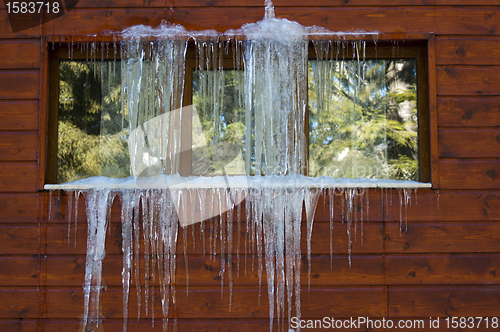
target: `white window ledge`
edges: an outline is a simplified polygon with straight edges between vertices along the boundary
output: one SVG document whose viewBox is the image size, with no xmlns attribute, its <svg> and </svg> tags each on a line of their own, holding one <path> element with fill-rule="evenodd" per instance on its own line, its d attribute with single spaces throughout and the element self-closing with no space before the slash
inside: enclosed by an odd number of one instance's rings
<svg viewBox="0 0 500 332">
<path fill-rule="evenodd" d="M 346 188 L 431 188 L 431 183 L 427 183 L 405 180 L 375 179 L 361 179 L 333 178 L 325 176 L 314 178 L 303 176 L 290 176 L 286 175 L 278 176 L 196 176 L 182 177 L 178 175 L 158 175 L 160 176 L 137 178 L 132 177 L 118 179 L 99 176 L 60 184 L 46 184 L 43 189 L 50 190 L 76 190 L 109 189 L 113 190 L 126 189 L 204 189 L 230 188 L 234 189 L 255 188 Z"/>
</svg>

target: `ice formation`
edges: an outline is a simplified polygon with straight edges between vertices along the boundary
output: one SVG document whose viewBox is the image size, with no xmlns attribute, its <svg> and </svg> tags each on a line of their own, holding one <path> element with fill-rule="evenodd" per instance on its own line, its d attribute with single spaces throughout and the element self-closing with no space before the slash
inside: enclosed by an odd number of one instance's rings
<svg viewBox="0 0 500 332">
<path fill-rule="evenodd" d="M 175 286 L 178 228 L 198 221 L 204 250 L 207 240 L 210 256 L 220 252 L 221 266 L 220 277 L 223 288 L 227 276 L 230 293 L 229 308 L 231 308 L 233 277 L 233 220 L 246 218 L 246 223 L 237 225 L 239 237 L 241 226 L 245 231 L 245 253 L 252 252 L 256 255 L 260 289 L 265 266 L 269 304 L 270 331 L 275 317 L 281 322 L 285 317 L 301 317 L 301 241 L 302 209 L 305 205 L 308 270 L 310 283 L 311 241 L 315 211 L 321 193 L 329 195 L 330 223 L 334 215 L 334 196 L 340 197 L 350 244 L 352 232 L 356 232 L 356 220 L 365 221 L 369 219 L 368 195 L 363 196 L 364 188 L 399 188 L 401 229 L 407 217 L 407 207 L 411 202 L 411 188 L 428 185 L 409 181 L 358 179 L 309 178 L 301 175 L 306 162 L 305 132 L 307 88 L 307 63 L 309 38 L 313 37 L 318 59 L 339 57 L 332 51 L 351 45 L 360 60 L 364 53 L 364 41 L 350 42 L 342 39 L 348 34 L 336 33 L 317 27 L 304 27 L 295 22 L 275 18 L 271 0 L 266 2 L 266 17 L 263 21 L 245 25 L 241 29 L 225 32 L 225 38 L 213 31 L 190 32 L 177 25 L 163 24 L 156 28 L 137 26 L 121 32 L 122 109 L 129 122 L 130 136 L 129 140 L 131 177 L 126 179 L 92 178 L 45 188 L 67 190 L 69 224 L 81 194 L 85 197 L 88 227 L 84 295 L 83 327 L 101 322 L 99 301 L 103 287 L 101 276 L 110 208 L 115 196 L 121 201 L 123 267 L 122 271 L 124 330 L 127 331 L 128 303 L 132 280 L 136 283 L 139 317 L 142 304 L 154 321 L 155 288 L 159 286 L 164 328 L 168 327 L 171 309 L 177 303 Z M 182 143 L 182 123 L 187 119 L 183 111 L 184 70 L 186 49 L 190 38 L 195 39 L 200 75 L 209 75 L 208 70 L 216 70 L 210 75 L 211 85 L 202 87 L 202 94 L 211 95 L 215 120 L 220 107 L 222 59 L 229 46 L 234 48 L 234 68 L 245 67 L 241 91 L 246 91 L 242 102 L 246 112 L 246 152 L 253 151 L 256 160 L 246 159 L 246 176 L 180 177 L 180 156 L 184 149 Z M 144 242 L 145 268 L 141 279 L 139 267 L 140 245 Z M 317 80 L 333 80 L 328 69 L 320 68 Z M 361 39 L 377 33 L 349 33 Z M 237 246 L 237 275 L 240 276 L 240 250 Z M 318 102 L 321 109 L 322 95 L 328 95 L 330 91 L 320 91 Z M 184 230 L 184 254 L 187 250 L 187 232 Z M 367 207 L 358 217 L 357 205 Z M 213 133 L 220 129 L 220 124 L 214 121 Z M 256 176 L 249 176 L 253 162 Z M 204 227 L 207 220 L 212 221 L 210 230 Z M 241 216 L 242 201 L 247 215 Z M 333 254 L 332 236 L 330 232 L 330 250 Z M 140 298 L 143 286 L 145 298 Z M 317 86 L 332 86 L 321 83 Z"/>
</svg>

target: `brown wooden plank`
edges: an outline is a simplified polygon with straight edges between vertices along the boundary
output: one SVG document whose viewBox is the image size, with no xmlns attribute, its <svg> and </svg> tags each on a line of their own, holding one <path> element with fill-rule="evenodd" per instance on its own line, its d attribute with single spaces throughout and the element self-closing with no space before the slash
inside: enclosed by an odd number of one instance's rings
<svg viewBox="0 0 500 332">
<path fill-rule="evenodd" d="M 498 29 L 499 19 L 495 7 L 456 7 L 452 8 L 446 7 L 433 8 L 429 7 L 360 7 L 334 8 L 312 7 L 299 10 L 295 8 L 282 8 L 277 11 L 276 16 L 296 21 L 306 26 L 320 25 L 335 31 L 350 31 L 354 30 L 377 31 L 389 33 L 397 32 L 412 33 L 426 33 L 433 31 L 438 34 L 468 34 L 495 35 L 500 33 Z M 155 9 L 116 9 L 112 10 L 82 9 L 77 8 L 43 26 L 43 34 L 50 35 L 61 35 L 99 33 L 105 29 L 120 30 L 135 24 L 145 24 L 155 26 L 168 17 L 170 13 L 163 8 Z M 172 12 L 168 22 L 182 24 L 189 30 L 215 29 L 222 32 L 228 29 L 240 28 L 243 24 L 259 21 L 264 17 L 262 7 L 246 8 L 245 15 L 241 15 L 241 8 L 178 8 Z"/>
<path fill-rule="evenodd" d="M 202 319 L 194 319 L 178 319 L 176 326 L 179 331 L 202 332 L 209 332 L 230 331 L 235 329 L 246 332 L 261 331 L 265 331 L 269 329 L 269 320 L 263 319 L 220 319 L 214 320 Z M 131 309 L 132 318 L 129 317 L 127 328 L 128 332 L 134 332 L 153 331 L 164 332 L 161 321 L 155 320 L 154 327 L 150 318 L 143 318 L 137 322 L 135 310 Z M 80 320 L 47 320 L 44 325 L 46 332 L 63 331 L 69 332 L 72 331 L 76 332 L 81 331 L 81 324 Z M 107 332 L 123 332 L 123 322 L 120 320 L 106 319 L 101 325 L 103 330 Z M 174 331 L 173 320 L 170 320 L 168 331 Z M 274 329 L 278 328 L 276 322 Z"/>
<path fill-rule="evenodd" d="M 30 102 L 20 102 L 0 101 L 0 130 L 38 130 L 38 102 L 34 101 Z"/>
<path fill-rule="evenodd" d="M 358 218 L 361 219 L 361 211 L 363 211 L 363 217 L 365 221 L 383 221 L 383 211 L 381 206 L 377 204 L 371 204 L 371 203 L 380 201 L 381 194 L 379 190 L 373 189 L 360 188 L 359 190 L 355 192 L 355 208 L 358 213 Z M 346 202 L 345 203 L 346 192 L 348 195 L 348 189 L 337 188 L 333 193 L 333 201 L 334 205 L 333 210 L 334 214 L 333 217 L 333 221 L 340 222 L 347 217 L 342 215 L 343 210 L 345 214 Z M 317 207 L 315 214 L 315 221 L 329 221 L 331 212 L 330 207 L 330 196 L 333 192 L 329 190 L 323 194 L 323 192 L 319 197 Z"/>
<path fill-rule="evenodd" d="M 77 8 L 132 8 L 151 7 L 168 8 L 171 4 L 174 10 L 178 8 L 187 7 L 261 7 L 264 11 L 264 4 L 249 0 L 212 0 L 208 2 L 205 0 L 189 0 L 178 3 L 174 2 L 170 4 L 160 0 L 149 0 L 145 1 L 135 0 L 129 0 L 117 2 L 112 0 L 96 1 L 98 0 L 80 0 L 77 5 Z M 391 2 L 391 6 L 418 6 L 439 5 L 443 6 L 456 5 L 472 5 L 477 6 L 482 5 L 491 6 L 500 4 L 497 0 L 478 0 L 476 3 L 469 0 L 438 0 L 434 1 L 426 0 L 396 0 Z M 380 0 L 314 0 L 307 3 L 307 6 L 314 7 L 318 6 L 325 7 L 334 7 L 339 6 L 343 7 L 364 6 L 382 6 L 387 5 L 387 2 Z M 302 7 L 306 4 L 298 0 L 287 1 L 283 0 L 274 0 L 274 5 L 276 9 L 283 7 Z M 5 5 L 2 2 L 0 9 L 6 9 Z"/>
<path fill-rule="evenodd" d="M 292 0 L 288 1 L 284 0 L 277 0 L 273 1 L 276 10 L 280 7 L 302 7 L 306 5 L 311 7 L 315 6 L 328 7 L 340 6 L 344 7 L 361 6 L 382 6 L 387 5 L 387 2 L 380 0 L 331 0 L 327 1 L 323 0 L 312 0 L 306 4 L 298 0 Z M 243 7 L 264 7 L 263 3 L 261 3 L 249 0 L 212 0 L 208 2 L 205 0 L 188 0 L 181 3 L 174 3 L 174 6 L 185 7 Z M 471 3 L 470 0 L 456 0 L 452 1 L 448 0 L 439 0 L 435 1 L 423 0 L 396 0 L 391 2 L 391 6 L 411 6 L 434 5 L 457 5 L 461 4 L 478 5 L 489 5 L 500 4 L 499 0 L 494 0 L 489 2 L 486 0 L 479 0 L 478 3 Z M 146 0 L 146 6 L 157 7 L 165 6 L 165 3 L 160 0 Z"/>
<path fill-rule="evenodd" d="M 34 254 L 38 253 L 38 234 L 39 230 L 38 225 L 27 226 L 11 225 L 0 226 L 0 252 L 4 255 L 11 255 Z"/>
<path fill-rule="evenodd" d="M 466 98 L 453 98 L 438 98 L 438 120 L 439 126 L 500 126 L 500 98 L 492 97 Z"/>
<path fill-rule="evenodd" d="M 59 223 L 52 219 L 47 228 L 47 253 L 61 255 L 84 255 L 86 251 L 86 245 L 87 229 L 84 210 L 79 210 L 78 225 L 76 231 L 76 247 L 75 243 L 75 232 L 74 219 L 72 219 L 68 243 L 68 232 L 67 219 L 63 218 Z M 364 223 L 363 228 L 363 242 L 361 238 L 361 226 L 358 222 L 356 231 L 352 226 L 351 253 L 383 253 L 383 223 Z M 196 224 L 194 241 L 192 234 L 192 226 L 187 227 L 187 255 L 203 255 L 204 251 L 208 255 L 210 251 L 210 224 L 205 224 L 205 249 L 203 250 L 203 242 L 200 230 L 200 224 Z M 314 225 L 311 243 L 312 254 L 330 254 L 330 224 L 318 222 Z M 348 252 L 349 243 L 346 224 L 334 223 L 332 231 L 332 242 L 334 254 L 344 254 Z M 106 253 L 111 254 L 121 254 L 121 225 L 118 220 L 109 225 L 110 232 L 106 239 Z M 245 248 L 246 226 L 243 222 L 240 226 L 240 235 L 238 243 L 238 227 L 236 222 L 233 226 L 233 246 L 232 253 L 244 256 L 245 252 L 252 254 L 250 238 Z M 183 254 L 184 242 L 183 230 L 182 227 L 179 231 L 178 244 L 178 252 Z M 306 226 L 304 222 L 302 232 L 302 242 L 303 250 L 306 251 Z M 220 241 L 217 241 L 216 252 L 220 255 Z M 141 254 L 144 249 L 141 237 Z"/>
<path fill-rule="evenodd" d="M 264 319 L 269 318 L 267 291 L 266 287 L 262 287 L 260 305 L 258 304 L 259 294 L 258 287 L 234 287 L 233 292 L 231 312 L 229 309 L 229 290 L 226 286 L 222 300 L 220 287 L 210 288 L 193 286 L 189 288 L 189 295 L 187 299 L 185 287 L 177 287 L 178 313 L 180 318 L 226 319 L 231 318 Z M 311 286 L 309 301 L 307 288 L 302 288 L 302 317 L 321 319 L 326 316 L 347 317 L 356 317 L 360 316 L 379 317 L 384 315 L 385 307 L 383 300 L 383 287 L 372 287 L 360 286 L 355 288 L 333 287 L 326 288 Z M 48 309 L 47 318 L 70 318 L 81 317 L 83 310 L 83 291 L 79 289 L 60 289 L 56 290 L 48 289 L 47 293 Z M 108 318 L 119 318 L 123 317 L 122 308 L 122 289 L 108 288 L 102 295 L 102 314 Z M 5 291 L 0 291 L 0 298 L 5 306 L 5 300 L 10 300 L 13 306 L 26 303 L 23 299 L 28 297 L 28 294 L 21 294 L 19 301 Z M 132 318 L 136 307 L 136 293 L 131 291 L 129 305 Z M 17 317 L 19 311 L 0 310 L 0 314 L 6 318 Z M 156 303 L 156 317 L 161 317 L 159 294 Z M 36 293 L 33 291 L 24 291 L 23 293 Z"/>
<path fill-rule="evenodd" d="M 41 78 L 40 83 L 40 108 L 39 115 L 40 127 L 38 131 L 38 175 L 37 190 L 44 190 L 44 185 L 48 182 L 46 178 L 47 170 L 49 168 L 57 168 L 57 163 L 52 158 L 49 162 L 47 157 L 48 147 L 48 142 L 50 138 L 57 135 L 57 126 L 53 127 L 48 125 L 48 115 L 49 111 L 48 107 L 50 99 L 54 98 L 58 101 L 59 97 L 51 96 L 57 92 L 49 90 L 49 82 L 59 79 L 58 70 L 59 72 L 58 66 L 51 71 L 49 71 L 49 66 L 54 64 L 56 60 L 51 61 L 49 54 L 49 45 L 47 39 L 43 39 L 41 45 L 41 53 L 42 63 L 40 71 Z M 57 115 L 57 109 L 53 116 L 55 118 Z M 49 135 L 47 134 L 50 130 L 54 131 Z"/>
<path fill-rule="evenodd" d="M 33 257 L 0 257 L 0 286 L 10 286 L 14 287 L 21 286 L 36 286 L 38 279 L 38 259 Z"/>
<path fill-rule="evenodd" d="M 455 64 L 468 65 L 500 65 L 500 40 L 497 38 L 456 38 L 444 37 L 442 38 L 436 38 L 436 61 L 438 65 L 451 65 Z"/>
<path fill-rule="evenodd" d="M 57 191 L 50 197 L 52 207 L 46 207 L 46 214 L 50 209 L 51 217 L 46 219 L 49 224 L 62 224 L 48 232 L 48 250 L 54 253 L 83 254 L 86 241 L 86 222 L 85 201 L 84 197 L 80 195 L 78 212 L 77 249 L 68 248 L 68 237 L 67 229 L 69 209 L 67 196 Z M 383 224 L 372 219 L 382 219 L 382 206 L 376 203 L 380 202 L 380 191 L 371 190 L 370 195 L 371 204 L 367 206 L 366 195 L 363 199 L 363 217 L 364 222 L 363 233 L 361 231 L 361 212 L 354 213 L 352 217 L 356 219 L 352 226 L 351 249 L 353 253 L 383 253 Z M 315 217 L 315 225 L 312 235 L 312 253 L 330 254 L 330 223 L 320 221 L 329 217 L 328 197 L 325 201 L 320 197 Z M 335 208 L 335 219 L 333 223 L 332 234 L 333 249 L 335 253 L 347 253 L 348 244 L 347 229 L 347 223 L 341 224 L 342 204 L 346 205 L 340 197 L 336 196 L 334 200 Z M 121 213 L 119 199 L 115 199 L 111 212 L 111 233 L 108 240 L 113 249 L 113 253 L 119 252 L 121 244 Z M 188 254 L 203 254 L 201 224 L 187 227 Z M 236 254 L 238 239 L 240 240 L 239 252 L 244 253 L 245 249 L 244 242 L 248 233 L 245 221 L 240 221 L 238 236 L 238 222 L 233 223 L 234 252 Z M 209 236 L 213 221 L 206 221 L 203 227 L 206 241 L 205 252 L 210 252 Z M 74 232 L 74 222 L 75 214 L 73 213 L 71 219 L 70 243 L 72 248 L 75 241 Z M 183 236 L 184 229 L 179 230 L 179 251 L 184 247 Z M 302 244 L 306 242 L 306 224 L 304 220 L 302 232 Z M 240 213 L 241 220 L 245 218 L 246 214 L 243 209 Z M 193 250 L 193 226 L 196 244 Z M 250 244 L 247 244 L 247 252 L 251 252 Z M 238 212 L 234 211 L 234 218 L 238 218 Z M 369 212 L 370 219 L 367 218 L 367 207 Z M 221 246 L 217 241 L 217 251 Z M 218 220 L 214 222 L 218 225 Z"/>
<path fill-rule="evenodd" d="M 3 331 L 17 331 L 24 332 L 33 331 L 37 329 L 37 322 L 33 320 L 31 321 L 25 321 L 21 319 L 20 320 L 16 320 L 0 321 L 0 330 Z"/>
<path fill-rule="evenodd" d="M 375 285 L 384 283 L 383 259 L 381 255 L 351 255 L 351 267 L 349 267 L 349 260 L 347 255 L 334 255 L 331 266 L 330 257 L 319 257 L 314 255 L 311 262 L 311 285 L 317 286 L 344 285 L 354 286 L 361 285 Z M 188 278 L 186 272 L 184 255 L 178 255 L 176 261 L 177 271 L 176 284 L 194 286 L 219 287 L 221 283 L 221 260 L 220 255 L 215 258 L 208 256 L 188 256 L 187 262 L 188 266 Z M 47 286 L 80 286 L 84 282 L 85 270 L 85 258 L 81 256 L 76 257 L 50 256 L 47 260 Z M 228 271 L 227 257 L 225 257 L 225 264 L 224 283 L 227 287 L 231 275 L 235 286 L 259 286 L 257 256 L 249 255 L 245 263 L 244 256 L 240 256 L 238 277 L 238 258 L 233 254 L 232 259 L 232 274 Z M 122 273 L 123 261 L 122 256 L 115 255 L 105 258 L 103 265 L 103 277 L 107 286 L 122 287 Z M 308 263 L 304 258 L 301 270 L 301 283 L 305 288 L 308 284 Z M 144 287 L 144 261 L 141 257 L 140 264 L 140 282 Z M 262 282 L 266 285 L 266 267 L 263 266 Z M 36 270 L 38 262 L 34 260 L 30 268 Z M 8 280 L 2 283 L 0 279 L 0 285 L 5 284 Z"/>
<path fill-rule="evenodd" d="M 0 161 L 36 161 L 37 157 L 37 148 L 38 150 L 37 133 L 27 133 L 19 132 L 17 133 L 0 133 Z"/>
<path fill-rule="evenodd" d="M 456 96 L 460 95 L 499 95 L 500 91 L 498 87 L 500 83 L 500 67 L 441 67 L 437 69 L 437 95 L 444 95 Z"/>
<path fill-rule="evenodd" d="M 497 254 L 452 254 L 448 255 L 386 255 L 385 260 L 386 285 L 419 285 L 458 284 L 462 285 L 471 284 L 497 284 L 500 277 L 495 274 L 500 270 L 500 256 Z"/>
<path fill-rule="evenodd" d="M 25 41 L 0 41 L 0 69 L 32 69 L 40 67 L 40 40 L 29 40 Z"/>
<path fill-rule="evenodd" d="M 236 327 L 238 331 L 248 332 L 269 330 L 269 320 L 263 319 L 212 319 L 212 320 L 200 318 L 201 319 L 189 319 L 176 319 L 176 327 L 179 331 L 204 332 L 233 331 Z M 142 318 L 139 322 L 135 317 L 136 313 L 131 309 L 133 317 L 129 319 L 127 326 L 127 331 L 132 332 L 154 331 L 163 332 L 162 322 L 156 319 L 153 327 L 151 318 Z M 73 332 L 81 331 L 81 322 L 78 320 L 47 320 L 44 325 L 45 331 L 49 332 L 60 331 Z M 123 332 L 123 321 L 115 319 L 107 319 L 100 325 L 105 332 Z M 174 321 L 170 319 L 168 331 L 174 331 Z M 279 325 L 275 322 L 273 329 L 277 330 Z M 361 331 L 363 330 L 354 329 L 350 331 Z M 8 326 L 16 326 L 14 325 L 5 325 Z"/>
<path fill-rule="evenodd" d="M 7 71 L 0 71 L 0 99 L 39 99 L 39 73 L 27 71 L 23 72 Z"/>
<path fill-rule="evenodd" d="M 27 288 L 10 289 L 6 288 L 0 290 L 0 318 L 14 318 L 21 319 L 30 318 L 34 319 L 38 318 L 38 295 L 36 289 L 32 287 Z"/>
<path fill-rule="evenodd" d="M 440 161 L 440 181 L 442 189 L 495 189 L 500 188 L 500 161 L 449 161 L 451 162 Z"/>
<path fill-rule="evenodd" d="M 462 285 L 442 286 L 393 286 L 389 287 L 388 294 L 389 302 L 388 315 L 392 317 L 445 317 L 449 316 L 460 317 L 478 317 L 494 316 L 498 315 L 498 306 L 500 303 L 500 285 Z"/>
<path fill-rule="evenodd" d="M 424 222 L 409 222 L 407 231 L 400 232 L 398 222 L 386 223 L 385 229 L 386 235 L 385 249 L 387 253 L 465 253 L 488 252 L 500 252 L 500 222 L 450 222 L 434 223 Z"/>
<path fill-rule="evenodd" d="M 410 222 L 433 221 L 441 221 L 445 222 L 454 221 L 473 221 L 490 220 L 495 221 L 500 220 L 500 193 L 496 191 L 436 190 L 418 190 L 416 199 L 413 191 L 411 195 L 411 204 L 407 204 L 407 210 L 408 226 Z M 400 192 L 403 199 L 404 193 L 396 190 L 389 190 L 383 204 L 386 212 L 385 216 L 385 220 L 394 222 L 405 221 L 405 207 L 404 200 L 400 210 Z"/>
<path fill-rule="evenodd" d="M 491 158 L 500 157 L 500 129 L 484 129 L 476 128 L 474 129 L 460 129 L 456 130 L 450 129 L 443 129 L 439 130 L 439 152 L 441 158 L 456 158 L 460 157 L 469 158 Z"/>
<path fill-rule="evenodd" d="M 37 167 L 35 163 L 17 164 L 12 164 L 2 163 L 0 166 L 0 192 L 32 192 L 36 190 L 37 172 Z"/>
<path fill-rule="evenodd" d="M 37 196 L 28 194 L 0 194 L 0 211 L 2 211 L 0 214 L 0 223 L 37 223 Z"/>
<path fill-rule="evenodd" d="M 265 331 L 269 330 L 269 320 L 235 319 L 219 319 L 215 320 L 193 319 L 177 319 L 177 327 L 179 331 L 202 332 L 214 331 L 214 332 L 235 330 L 244 332 Z M 445 318 L 427 317 L 419 318 L 409 317 L 395 319 L 385 318 L 386 322 L 390 319 L 393 323 L 394 328 L 405 329 L 410 330 L 410 325 L 414 327 L 412 331 L 430 329 L 437 332 L 451 331 L 451 319 L 447 322 Z M 45 331 L 49 332 L 56 331 L 72 331 L 76 332 L 81 330 L 80 321 L 76 320 L 47 320 L 44 325 Z M 129 319 L 128 326 L 128 331 L 133 332 L 141 332 L 146 329 L 149 331 L 163 331 L 161 324 L 157 324 L 153 327 L 150 319 L 142 319 L 138 322 L 135 318 Z M 347 324 L 348 328 L 335 328 L 335 331 L 340 331 L 344 332 L 353 331 L 363 331 L 370 330 L 370 327 L 365 324 L 350 326 L 350 317 L 334 317 L 335 321 L 340 320 L 339 324 L 347 320 Z M 120 332 L 124 329 L 121 321 L 112 319 L 107 319 L 102 324 L 102 329 L 107 332 Z M 487 328 L 485 320 L 473 320 L 474 324 L 472 328 L 468 320 L 469 328 L 476 332 L 484 332 L 492 330 L 490 316 Z M 37 323 L 24 320 L 22 323 L 23 328 L 29 324 L 35 328 Z M 330 328 L 328 325 L 324 325 L 323 329 L 308 328 L 307 331 L 323 331 Z M 173 322 L 170 319 L 169 332 L 174 330 Z M 14 322 L 6 322 L 7 326 L 16 326 Z M 276 322 L 272 330 L 278 330 L 278 326 Z M 307 317 L 303 324 L 307 325 Z M 288 326 L 288 322 L 285 322 L 285 326 Z M 437 318 L 439 323 L 435 322 Z"/>
</svg>

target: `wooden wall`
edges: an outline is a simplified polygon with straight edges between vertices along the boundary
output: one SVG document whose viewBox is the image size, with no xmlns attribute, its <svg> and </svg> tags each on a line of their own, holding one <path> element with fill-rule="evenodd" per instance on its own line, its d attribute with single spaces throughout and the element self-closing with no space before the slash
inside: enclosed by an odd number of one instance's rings
<svg viewBox="0 0 500 332">
<path fill-rule="evenodd" d="M 395 0 L 388 6 L 386 0 L 275 0 L 276 16 L 295 20 L 304 25 L 320 25 L 335 31 L 364 30 L 398 34 L 398 38 L 411 38 L 415 34 L 433 34 L 429 41 L 429 69 L 432 179 L 438 190 L 418 190 L 418 200 L 408 208 L 408 231 L 400 233 L 399 194 L 393 190 L 387 204 L 382 204 L 381 191 L 370 191 L 370 223 L 365 223 L 363 246 L 359 234 L 353 245 L 352 268 L 348 266 L 346 231 L 337 214 L 335 226 L 335 256 L 330 270 L 328 216 L 324 199 L 320 200 L 314 227 L 311 290 L 307 292 L 307 273 L 303 273 L 302 318 L 367 316 L 374 317 L 406 318 L 499 316 L 500 301 L 500 0 Z M 15 33 L 10 28 L 4 4 L 0 2 L 0 331 L 77 331 L 83 310 L 82 288 L 84 271 L 86 232 L 83 201 L 80 206 L 77 247 L 67 244 L 67 227 L 64 215 L 64 201 L 60 209 L 54 197 L 52 216 L 48 218 L 48 195 L 42 190 L 45 165 L 47 61 L 43 37 L 98 33 L 104 30 L 119 30 L 139 23 L 157 26 L 164 18 L 193 30 L 214 29 L 221 31 L 263 18 L 263 4 L 252 0 L 188 0 L 180 1 L 136 0 L 112 1 L 80 0 L 76 8 L 62 16 L 41 26 Z M 248 277 L 235 278 L 233 309 L 228 311 L 228 288 L 220 297 L 219 262 L 202 255 L 199 246 L 189 254 L 190 292 L 187 300 L 183 256 L 178 257 L 179 331 L 255 331 L 268 329 L 268 305 L 265 287 L 259 307 L 256 273 L 249 270 Z M 121 237 L 119 219 L 114 218 L 110 228 L 104 272 L 107 289 L 103 296 L 103 311 L 107 317 L 105 331 L 121 331 Z M 129 328 L 133 331 L 143 331 L 151 326 L 150 319 L 135 320 L 135 298 L 132 291 Z M 156 330 L 162 330 L 157 319 Z M 307 271 L 305 258 L 302 271 Z M 442 320 L 441 330 L 447 329 Z"/>
</svg>

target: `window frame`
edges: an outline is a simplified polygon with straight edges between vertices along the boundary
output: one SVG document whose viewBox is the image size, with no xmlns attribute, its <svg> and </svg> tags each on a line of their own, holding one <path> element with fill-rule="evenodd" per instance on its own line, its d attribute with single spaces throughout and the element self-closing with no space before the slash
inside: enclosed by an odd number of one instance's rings
<svg viewBox="0 0 500 332">
<path fill-rule="evenodd" d="M 382 34 L 378 42 L 374 42 L 371 36 L 367 40 L 366 59 L 416 59 L 417 65 L 417 101 L 418 123 L 419 175 L 418 182 L 425 183 L 432 182 L 433 188 L 437 187 L 437 161 L 432 157 L 435 153 L 431 145 L 431 140 L 437 139 L 437 133 L 433 135 L 432 119 L 436 116 L 431 97 L 432 69 L 433 36 L 413 36 L 417 39 L 402 39 L 396 42 L 394 33 L 387 36 Z M 40 187 L 46 184 L 56 184 L 57 172 L 58 124 L 59 84 L 59 65 L 61 60 L 85 60 L 89 58 L 90 50 L 83 51 L 77 46 L 90 43 L 86 40 L 69 43 L 57 43 L 54 38 L 44 38 L 45 47 L 43 71 L 47 72 L 46 79 L 42 84 L 42 96 L 47 95 L 47 100 L 40 102 L 46 104 L 46 116 L 41 115 L 41 128 L 46 128 L 46 132 L 40 131 L 40 163 L 39 167 Z M 190 39 L 186 53 L 184 94 L 183 99 L 183 108 L 192 104 L 192 84 L 193 70 L 197 69 L 194 44 Z M 101 41 L 93 41 L 97 44 L 108 43 L 109 52 L 98 50 L 95 60 L 121 60 L 118 40 Z M 191 112 L 184 112 L 182 122 L 190 128 L 183 131 L 182 142 L 182 151 L 191 151 Z M 191 153 L 183 152 L 180 157 L 180 173 L 184 176 L 191 176 Z M 233 63 L 233 50 L 231 46 L 223 61 L 225 69 L 235 69 Z M 308 61 L 316 59 L 316 54 L 310 40 Z M 308 116 L 306 112 L 306 135 L 305 140 L 309 143 L 309 129 Z M 306 145 L 306 162 L 305 169 L 308 173 L 309 144 Z M 116 54 L 113 50 L 112 43 L 117 43 Z"/>
</svg>

